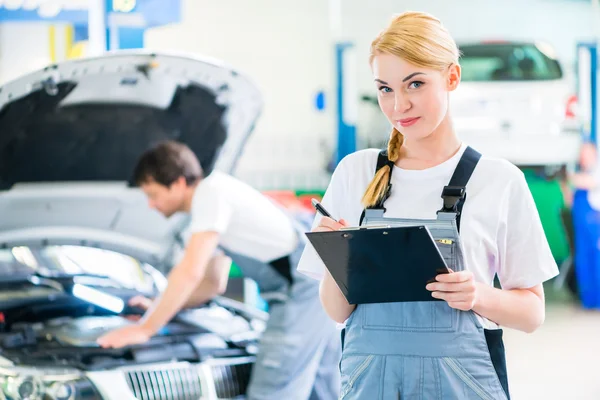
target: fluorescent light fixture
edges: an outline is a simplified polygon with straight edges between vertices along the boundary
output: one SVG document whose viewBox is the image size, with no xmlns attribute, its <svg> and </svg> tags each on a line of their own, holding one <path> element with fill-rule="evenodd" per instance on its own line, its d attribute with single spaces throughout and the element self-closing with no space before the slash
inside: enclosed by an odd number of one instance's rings
<svg viewBox="0 0 600 400">
<path fill-rule="evenodd" d="M 62 5 L 58 2 L 47 2 L 40 4 L 40 5 L 38 9 L 38 15 L 43 18 L 53 18 L 59 15 L 62 10 Z"/>
<path fill-rule="evenodd" d="M 22 0 L 4 0 L 3 2 L 4 8 L 6 8 L 8 10 L 16 10 L 20 9 L 23 5 L 24 1 Z"/>
<path fill-rule="evenodd" d="M 24 0 L 22 7 L 23 10 L 30 11 L 37 9 L 39 6 L 39 1 L 37 0 Z"/>
<path fill-rule="evenodd" d="M 113 0 L 113 11 L 116 12 L 122 12 L 127 13 L 132 11 L 136 6 L 136 0 Z"/>
<path fill-rule="evenodd" d="M 122 312 L 125 306 L 124 301 L 120 298 L 81 284 L 74 284 L 72 291 L 73 295 L 90 303 L 114 312 L 118 314 Z"/>
</svg>

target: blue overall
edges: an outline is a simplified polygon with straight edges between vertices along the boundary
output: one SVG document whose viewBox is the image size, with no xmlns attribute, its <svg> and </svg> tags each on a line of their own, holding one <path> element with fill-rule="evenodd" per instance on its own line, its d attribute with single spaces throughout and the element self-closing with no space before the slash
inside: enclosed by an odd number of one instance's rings
<svg viewBox="0 0 600 400">
<path fill-rule="evenodd" d="M 247 399 L 292 400 L 330 400 L 339 397 L 340 381 L 338 365 L 341 354 L 341 349 L 338 330 L 322 308 L 319 295 L 319 283 L 298 272 L 297 267 L 305 245 L 304 231 L 298 226 L 299 246 L 288 256 L 266 263 L 222 249 L 238 265 L 244 276 L 255 280 L 269 307 L 269 318 L 266 329 L 261 338 L 259 352 L 252 373 Z"/>
<path fill-rule="evenodd" d="M 452 309 L 446 302 L 432 299 L 433 301 L 393 303 L 359 304 L 347 321 L 343 336 L 343 353 L 340 365 L 342 384 L 340 399 L 362 399 L 366 400 L 391 399 L 421 399 L 425 400 L 460 399 L 492 400 L 509 398 L 501 330 L 486 330 L 473 312 Z M 448 266 L 455 271 L 464 270 L 464 260 L 459 237 L 460 214 L 466 199 L 466 185 L 481 155 L 468 147 L 457 167 L 449 185 L 443 191 L 444 205 L 434 220 L 420 220 L 384 218 L 384 200 L 371 209 L 366 209 L 361 220 L 361 225 L 378 225 L 403 226 L 426 225 L 431 232 Z M 386 153 L 381 152 L 377 169 L 388 162 Z"/>
<path fill-rule="evenodd" d="M 594 209 L 588 202 L 588 190 L 577 190 L 574 195 L 572 210 L 574 229 L 575 248 L 574 257 L 575 272 L 582 306 L 589 309 L 596 309 L 600 308 L 600 211 Z"/>
</svg>

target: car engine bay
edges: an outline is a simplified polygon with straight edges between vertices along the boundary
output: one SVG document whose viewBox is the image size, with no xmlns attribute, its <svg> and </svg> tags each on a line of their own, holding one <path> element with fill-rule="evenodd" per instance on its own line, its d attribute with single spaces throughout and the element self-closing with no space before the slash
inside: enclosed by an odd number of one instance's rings
<svg viewBox="0 0 600 400">
<path fill-rule="evenodd" d="M 35 365 L 39 367 L 69 367 L 90 371 L 152 363 L 183 361 L 198 363 L 208 359 L 247 356 L 253 353 L 261 328 L 255 329 L 256 324 L 219 305 L 210 304 L 200 308 L 187 310 L 180 314 L 156 335 L 144 344 L 117 349 L 104 349 L 95 342 L 97 338 L 107 332 L 133 323 L 129 318 L 119 315 L 71 317 L 63 317 L 35 322 L 16 322 L 0 334 L 0 346 L 4 357 L 18 365 Z"/>
</svg>

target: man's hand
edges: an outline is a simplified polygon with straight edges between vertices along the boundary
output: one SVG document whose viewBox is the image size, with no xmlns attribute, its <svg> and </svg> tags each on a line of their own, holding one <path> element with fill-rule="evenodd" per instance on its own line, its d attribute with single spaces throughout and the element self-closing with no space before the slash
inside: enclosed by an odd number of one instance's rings
<svg viewBox="0 0 600 400">
<path fill-rule="evenodd" d="M 148 341 L 151 336 L 142 325 L 137 324 L 134 325 L 114 330 L 104 335 L 97 339 L 97 343 L 104 348 L 117 348 L 144 343 Z"/>
<path fill-rule="evenodd" d="M 136 307 L 140 308 L 144 310 L 148 310 L 152 304 L 153 300 L 144 296 L 140 295 L 138 295 L 133 297 L 128 301 L 128 305 L 132 307 Z"/>
<path fill-rule="evenodd" d="M 432 297 L 445 300 L 450 307 L 461 310 L 466 311 L 473 309 L 476 305 L 478 300 L 478 295 L 477 284 L 471 271 L 464 271 L 454 272 L 450 270 L 450 273 L 436 276 L 436 282 L 427 285 L 426 289 L 432 291 Z"/>
<path fill-rule="evenodd" d="M 218 244 L 220 234 L 216 232 L 193 233 L 185 250 L 184 257 L 169 273 L 167 286 L 161 295 L 152 304 L 139 323 L 133 326 L 116 330 L 105 335 L 98 339 L 98 343 L 103 347 L 121 347 L 134 344 L 144 343 L 164 326 L 184 307 L 198 285 L 202 282 L 205 277 L 208 263 Z"/>
<path fill-rule="evenodd" d="M 128 305 L 132 307 L 136 307 L 146 311 L 152 306 L 153 300 L 142 295 L 138 295 L 133 297 L 128 301 Z M 141 319 L 142 315 L 129 315 L 125 318 L 132 321 L 137 321 Z"/>
</svg>

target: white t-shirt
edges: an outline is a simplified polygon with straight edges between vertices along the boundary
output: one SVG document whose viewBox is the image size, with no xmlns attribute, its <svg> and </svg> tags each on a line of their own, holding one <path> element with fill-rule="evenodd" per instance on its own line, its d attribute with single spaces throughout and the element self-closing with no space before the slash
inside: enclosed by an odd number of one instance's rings
<svg viewBox="0 0 600 400">
<path fill-rule="evenodd" d="M 503 289 L 526 288 L 535 286 L 557 275 L 558 270 L 542 227 L 538 212 L 522 172 L 508 161 L 482 156 L 467 185 L 467 198 L 463 210 L 460 233 L 465 260 L 465 268 L 473 272 L 475 280 L 492 285 L 496 273 Z M 435 219 L 436 213 L 443 205 L 441 194 L 443 187 L 447 185 L 466 147 L 464 143 L 456 155 L 442 164 L 423 170 L 407 170 L 395 167 L 392 176 L 392 193 L 385 203 L 386 210 L 385 217 L 394 218 Z M 337 219 L 344 218 L 351 226 L 357 226 L 363 209 L 361 198 L 374 175 L 379 149 L 368 149 L 356 152 L 344 158 L 336 168 L 322 202 L 323 206 Z M 307 244 L 298 267 L 299 271 L 318 280 L 322 279 L 325 266 L 311 245 Z M 317 215 L 313 226 L 317 226 L 321 216 Z M 496 326 L 488 321 L 484 321 L 489 328 Z"/>
<path fill-rule="evenodd" d="M 265 262 L 275 260 L 291 253 L 296 247 L 299 239 L 296 231 L 285 213 L 269 199 L 247 184 L 229 175 L 215 171 L 197 185 L 192 201 L 190 225 L 186 229 L 186 236 L 196 233 L 214 231 L 220 234 L 220 246 L 233 252 Z"/>
</svg>

